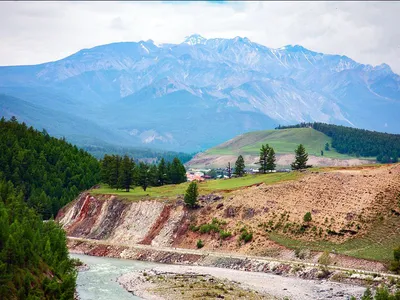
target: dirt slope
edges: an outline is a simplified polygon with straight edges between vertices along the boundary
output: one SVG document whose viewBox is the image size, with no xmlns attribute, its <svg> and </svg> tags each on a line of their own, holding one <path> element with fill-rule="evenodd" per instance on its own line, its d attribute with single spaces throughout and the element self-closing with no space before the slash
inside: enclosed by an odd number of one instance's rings
<svg viewBox="0 0 400 300">
<path fill-rule="evenodd" d="M 361 237 L 370 230 L 374 220 L 395 214 L 400 215 L 397 200 L 400 190 L 400 164 L 395 165 L 369 168 L 356 167 L 352 168 L 344 168 L 327 172 L 309 172 L 298 181 L 287 182 L 268 186 L 263 184 L 235 191 L 221 199 L 213 197 L 202 197 L 200 209 L 188 210 L 180 198 L 171 203 L 150 200 L 136 202 L 122 201 L 111 195 L 93 196 L 85 192 L 80 197 L 60 211 L 57 217 L 69 236 L 87 238 L 131 245 L 139 243 L 156 246 L 170 246 L 195 249 L 198 239 L 204 240 L 204 249 L 273 256 L 278 255 L 282 256 L 294 254 L 269 239 L 269 232 L 273 231 L 298 240 L 324 240 L 339 243 L 355 237 Z M 201 233 L 196 227 L 212 222 L 215 217 L 218 229 L 229 233 L 233 236 L 222 239 L 219 232 Z M 243 228 L 254 234 L 252 240 L 246 244 L 239 238 Z M 311 212 L 312 222 L 304 222 L 303 217 L 306 212 Z"/>
<path fill-rule="evenodd" d="M 228 164 L 228 162 L 234 163 L 239 155 L 224 155 L 216 154 L 200 153 L 195 156 L 188 162 L 185 165 L 190 168 L 225 168 Z M 354 166 L 375 163 L 370 160 L 354 158 L 355 159 L 340 159 L 309 155 L 308 163 L 314 166 Z M 278 167 L 288 167 L 293 162 L 295 158 L 295 154 L 276 154 L 276 163 Z M 256 155 L 243 155 L 245 162 L 246 167 L 260 167 L 256 163 L 260 158 Z"/>
</svg>

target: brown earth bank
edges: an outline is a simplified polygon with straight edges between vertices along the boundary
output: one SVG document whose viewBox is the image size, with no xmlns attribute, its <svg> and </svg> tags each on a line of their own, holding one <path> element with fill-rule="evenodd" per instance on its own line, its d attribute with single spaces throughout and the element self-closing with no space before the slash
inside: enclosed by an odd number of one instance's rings
<svg viewBox="0 0 400 300">
<path fill-rule="evenodd" d="M 233 163 L 237 160 L 237 155 L 225 155 L 215 154 L 199 153 L 193 157 L 190 161 L 185 164 L 188 168 L 226 168 L 228 162 Z M 317 156 L 309 155 L 308 164 L 315 166 L 355 166 L 375 163 L 375 161 L 373 160 L 355 158 L 345 159 L 340 159 Z M 283 167 L 288 167 L 295 159 L 295 154 L 276 154 L 276 163 L 278 168 Z M 259 157 L 254 155 L 243 155 L 245 165 L 249 167 L 258 168 L 259 164 L 256 163 L 259 161 Z"/>
<path fill-rule="evenodd" d="M 326 268 L 320 265 L 299 261 L 289 261 L 250 257 L 243 255 L 227 254 L 186 249 L 168 248 L 158 248 L 147 245 L 125 246 L 118 246 L 110 244 L 104 244 L 100 241 L 88 240 L 73 238 L 68 238 L 68 244 L 69 248 L 72 253 L 86 254 L 89 255 L 157 262 L 166 264 L 164 269 L 171 271 L 175 265 L 198 267 L 210 267 L 218 269 L 227 269 L 245 272 L 268 274 L 307 280 L 337 282 L 359 286 L 369 286 L 376 287 L 383 283 L 391 288 L 396 286 L 397 282 L 400 282 L 400 276 L 343 268 L 332 266 Z M 242 275 L 248 277 L 250 273 L 243 273 Z M 221 270 L 220 274 L 227 274 Z M 319 283 L 313 282 L 314 285 Z"/>
<path fill-rule="evenodd" d="M 201 239 L 204 245 L 201 251 L 215 251 L 223 253 L 233 253 L 287 260 L 297 260 L 299 254 L 280 245 L 270 239 L 270 233 L 278 233 L 283 236 L 301 241 L 323 241 L 335 244 L 362 237 L 367 234 L 377 219 L 400 215 L 397 200 L 400 190 L 400 164 L 387 166 L 342 168 L 317 172 L 307 171 L 300 180 L 269 185 L 262 184 L 237 190 L 223 196 L 200 196 L 200 208 L 192 210 L 185 208 L 182 198 L 163 202 L 154 200 L 136 201 L 121 200 L 112 195 L 91 195 L 90 191 L 82 194 L 74 201 L 61 209 L 56 219 L 61 223 L 68 236 L 100 241 L 104 244 L 113 245 L 110 249 L 104 246 L 84 252 L 91 255 L 108 255 L 109 250 L 120 254 L 129 247 L 141 244 L 156 247 L 173 247 L 191 249 L 196 249 L 197 242 Z M 384 263 L 357 259 L 341 255 L 335 255 L 332 263 L 338 266 L 362 269 L 381 272 L 386 269 Z M 301 255 L 305 262 L 316 263 L 321 253 L 308 251 L 307 255 Z M 312 220 L 306 223 L 303 218 L 306 212 L 311 212 Z M 251 235 L 247 241 L 245 235 Z"/>
</svg>

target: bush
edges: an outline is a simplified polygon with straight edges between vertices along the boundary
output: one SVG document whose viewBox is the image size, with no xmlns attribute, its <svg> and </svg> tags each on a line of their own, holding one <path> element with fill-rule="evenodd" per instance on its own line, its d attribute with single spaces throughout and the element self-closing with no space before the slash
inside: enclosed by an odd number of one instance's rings
<svg viewBox="0 0 400 300">
<path fill-rule="evenodd" d="M 221 239 L 225 239 L 231 237 L 232 235 L 232 233 L 227 231 L 221 230 L 220 231 L 220 237 Z"/>
<path fill-rule="evenodd" d="M 200 249 L 205 246 L 204 245 L 203 241 L 200 239 L 198 240 L 196 245 L 198 249 Z"/>
<path fill-rule="evenodd" d="M 303 218 L 304 222 L 310 222 L 312 221 L 312 217 L 310 212 L 307 212 L 304 216 Z"/>
<path fill-rule="evenodd" d="M 327 269 L 327 266 L 331 263 L 331 259 L 330 255 L 328 251 L 326 251 L 319 257 L 318 262 L 318 263 L 322 265 L 323 267 L 323 269 Z"/>
<path fill-rule="evenodd" d="M 212 231 L 216 233 L 219 232 L 219 226 L 215 224 L 211 223 L 212 224 L 204 224 L 199 227 L 199 232 L 203 234 L 204 233 L 208 233 Z"/>
<path fill-rule="evenodd" d="M 400 274 L 400 246 L 396 248 L 393 251 L 394 260 L 391 263 L 389 269 L 393 272 Z"/>
<path fill-rule="evenodd" d="M 251 232 L 249 233 L 246 228 L 243 227 L 240 231 L 241 231 L 241 234 L 239 238 L 240 241 L 244 241 L 246 243 L 252 240 L 253 234 Z"/>
</svg>

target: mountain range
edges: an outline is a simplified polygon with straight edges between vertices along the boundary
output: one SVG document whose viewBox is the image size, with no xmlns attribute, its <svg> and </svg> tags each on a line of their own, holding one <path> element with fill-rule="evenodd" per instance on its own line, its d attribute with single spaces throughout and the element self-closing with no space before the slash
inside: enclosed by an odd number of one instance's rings
<svg viewBox="0 0 400 300">
<path fill-rule="evenodd" d="M 113 43 L 82 50 L 61 60 L 36 65 L 0 67 L 0 115 L 7 117 L 14 115 L 20 120 L 40 129 L 45 127 L 50 134 L 64 137 L 80 146 L 100 143 L 151 147 L 182 151 L 200 151 L 216 145 L 244 132 L 268 129 L 281 125 L 314 121 L 337 124 L 393 133 L 400 133 L 400 77 L 386 64 L 375 66 L 361 64 L 345 56 L 325 54 L 312 51 L 298 45 L 290 45 L 276 49 L 269 48 L 242 37 L 206 39 L 196 34 L 186 38 L 182 43 L 158 45 L 151 40 L 146 41 Z"/>
</svg>

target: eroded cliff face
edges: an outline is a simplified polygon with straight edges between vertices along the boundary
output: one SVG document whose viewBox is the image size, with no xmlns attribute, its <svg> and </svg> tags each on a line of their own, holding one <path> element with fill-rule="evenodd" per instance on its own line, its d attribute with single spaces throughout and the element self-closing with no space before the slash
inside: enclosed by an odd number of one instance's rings
<svg viewBox="0 0 400 300">
<path fill-rule="evenodd" d="M 98 195 L 94 196 L 89 193 L 83 193 L 76 200 L 65 207 L 58 214 L 57 219 L 66 231 L 68 236 L 92 239 L 127 245 L 144 244 L 158 246 L 171 246 L 176 238 L 176 234 L 185 218 L 186 212 L 182 205 L 169 204 L 164 202 L 154 201 L 144 201 L 134 202 L 118 199 L 114 196 L 108 195 Z"/>
<path fill-rule="evenodd" d="M 199 238 L 204 242 L 203 250 L 213 250 L 264 256 L 279 256 L 283 258 L 289 258 L 294 254 L 275 242 L 270 236 L 270 232 L 302 241 L 326 241 L 341 243 L 353 238 L 361 238 L 373 231 L 375 236 L 383 231 L 389 238 L 397 238 L 400 233 L 397 226 L 400 214 L 398 202 L 400 195 L 400 164 L 396 165 L 377 167 L 360 167 L 335 170 L 327 172 L 308 172 L 298 180 L 271 185 L 259 184 L 224 194 L 200 195 L 199 200 L 200 208 L 192 210 L 187 209 L 180 197 L 168 201 L 152 200 L 144 200 L 135 202 L 121 199 L 111 195 L 95 195 L 84 193 L 60 211 L 57 218 L 70 237 L 99 240 L 109 245 L 128 247 L 140 244 L 158 247 L 171 247 L 195 249 Z M 251 241 L 245 242 L 241 239 L 243 228 L 252 233 Z M 312 221 L 307 222 L 302 219 L 306 212 L 311 212 Z"/>
</svg>

